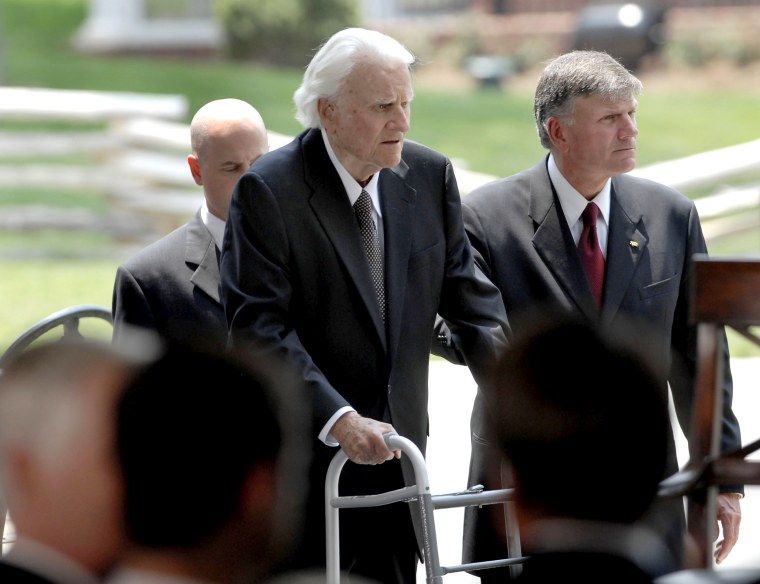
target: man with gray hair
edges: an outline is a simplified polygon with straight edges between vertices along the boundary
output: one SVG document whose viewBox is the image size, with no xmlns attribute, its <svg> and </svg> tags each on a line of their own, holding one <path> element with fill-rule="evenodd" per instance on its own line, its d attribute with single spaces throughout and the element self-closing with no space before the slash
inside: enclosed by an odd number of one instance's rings
<svg viewBox="0 0 760 584">
<path fill-rule="evenodd" d="M 354 464 L 347 464 L 341 479 L 341 494 L 356 495 L 389 491 L 403 486 L 407 460 L 385 446 L 383 434 L 395 431 L 413 441 L 424 453 L 428 428 L 427 404 L 429 356 L 436 312 L 446 316 L 476 377 L 489 367 L 506 342 L 507 320 L 498 290 L 476 270 L 462 222 L 459 193 L 450 160 L 438 153 L 406 139 L 413 95 L 410 69 L 415 59 L 397 40 L 375 31 L 353 28 L 335 33 L 314 56 L 294 97 L 299 119 L 307 129 L 288 144 L 258 159 L 239 181 L 232 199 L 221 259 L 221 289 L 233 346 L 287 355 L 306 382 L 304 400 L 312 406 L 313 428 L 311 478 L 304 540 L 293 559 L 303 567 L 325 566 L 324 485 L 326 470 L 339 445 Z M 344 570 L 389 584 L 415 582 L 417 548 L 407 503 L 398 503 L 380 508 L 341 510 L 341 563 Z"/>
<path fill-rule="evenodd" d="M 559 312 L 612 326 L 630 320 L 651 329 L 645 341 L 661 356 L 658 371 L 661 392 L 666 396 L 669 384 L 680 424 L 688 437 L 693 405 L 696 367 L 696 329 L 690 321 L 689 275 L 691 255 L 707 251 L 694 202 L 669 187 L 624 174 L 635 168 L 637 128 L 635 117 L 641 82 L 605 52 L 573 51 L 551 61 L 542 73 L 535 93 L 534 112 L 540 141 L 550 153 L 533 168 L 475 189 L 463 202 L 464 222 L 479 265 L 501 291 L 512 329 L 518 335 L 543 311 Z M 505 554 L 498 535 L 504 520 L 496 516 L 493 509 L 467 508 L 465 531 L 465 561 L 500 558 Z M 477 397 L 473 415 L 470 484 L 482 483 L 488 488 L 504 487 L 494 446 L 483 435 L 477 421 L 484 401 Z M 661 501 L 648 519 L 674 552 L 673 568 L 681 567 L 685 523 L 681 500 Z M 720 495 L 718 517 L 724 532 L 715 554 L 718 563 L 726 557 L 738 538 L 740 486 Z M 726 450 L 740 445 L 740 430 L 732 408 L 732 384 L 726 351 L 722 448 Z M 672 434 L 668 440 L 668 475 L 679 469 Z M 482 580 L 505 578 L 501 569 L 481 572 Z M 591 353 L 588 364 L 577 363 L 594 375 L 598 370 Z M 615 391 L 616 378 L 608 378 L 610 391 Z M 615 485 L 599 484 L 599 490 L 615 489 Z M 647 432 L 646 419 L 641 422 L 641 432 Z"/>
</svg>

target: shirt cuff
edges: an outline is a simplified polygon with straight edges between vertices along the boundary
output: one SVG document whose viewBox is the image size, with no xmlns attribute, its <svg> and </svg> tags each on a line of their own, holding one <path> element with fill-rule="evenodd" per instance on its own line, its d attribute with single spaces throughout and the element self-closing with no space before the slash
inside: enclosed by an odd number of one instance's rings
<svg viewBox="0 0 760 584">
<path fill-rule="evenodd" d="M 357 410 L 350 406 L 344 406 L 334 413 L 323 427 L 318 436 L 319 440 L 328 446 L 339 446 L 339 443 L 331 433 L 332 427 L 343 414 Z"/>
</svg>

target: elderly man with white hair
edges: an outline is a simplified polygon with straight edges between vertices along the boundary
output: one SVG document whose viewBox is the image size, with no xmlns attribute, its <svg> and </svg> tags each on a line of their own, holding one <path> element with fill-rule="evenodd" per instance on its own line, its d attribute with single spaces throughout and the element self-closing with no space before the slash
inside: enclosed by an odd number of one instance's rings
<svg viewBox="0 0 760 584">
<path fill-rule="evenodd" d="M 395 430 L 425 449 L 428 427 L 428 367 L 435 317 L 438 312 L 447 317 L 476 376 L 489 366 L 506 342 L 507 318 L 497 289 L 477 271 L 462 222 L 459 193 L 450 161 L 438 152 L 404 139 L 409 127 L 413 93 L 410 69 L 415 59 L 399 42 L 377 31 L 352 28 L 335 33 L 314 56 L 295 95 L 298 118 L 307 129 L 288 144 L 261 157 L 240 180 L 233 195 L 221 259 L 222 299 L 230 327 L 231 345 L 287 355 L 306 382 L 303 399 L 312 406 L 312 462 L 310 500 L 305 521 L 305 537 L 292 562 L 307 568 L 325 565 L 324 484 L 327 467 L 338 445 L 355 464 L 346 465 L 341 478 L 342 494 L 356 495 L 402 488 L 407 461 L 386 446 L 382 435 Z M 411 516 L 405 502 L 378 508 L 341 511 L 341 559 L 343 570 L 388 584 L 415 582 L 417 550 Z"/>
</svg>

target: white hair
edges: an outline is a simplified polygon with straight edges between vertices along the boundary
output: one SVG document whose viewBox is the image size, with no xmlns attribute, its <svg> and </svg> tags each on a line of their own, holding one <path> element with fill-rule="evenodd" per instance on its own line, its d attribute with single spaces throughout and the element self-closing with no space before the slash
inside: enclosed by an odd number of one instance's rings
<svg viewBox="0 0 760 584">
<path fill-rule="evenodd" d="M 322 98 L 334 98 L 338 96 L 346 79 L 358 62 L 365 60 L 373 60 L 383 64 L 402 64 L 410 68 L 415 62 L 415 56 L 400 43 L 391 37 L 377 31 L 359 28 L 348 28 L 336 33 L 322 45 L 307 67 L 301 86 L 294 92 L 294 101 L 297 109 L 296 118 L 305 128 L 321 128 L 321 123 L 317 106 L 318 100 Z"/>
</svg>

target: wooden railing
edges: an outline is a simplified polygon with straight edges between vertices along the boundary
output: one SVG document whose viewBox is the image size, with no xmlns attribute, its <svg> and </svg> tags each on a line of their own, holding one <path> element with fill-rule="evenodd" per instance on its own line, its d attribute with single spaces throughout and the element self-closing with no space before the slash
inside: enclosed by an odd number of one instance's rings
<svg viewBox="0 0 760 584">
<path fill-rule="evenodd" d="M 7 129 L 0 129 L 0 189 L 33 189 L 95 193 L 107 200 L 106 212 L 35 205 L 4 206 L 0 219 L 0 229 L 23 230 L 51 228 L 101 230 L 123 240 L 150 241 L 182 224 L 200 205 L 202 193 L 191 177 L 186 160 L 190 147 L 189 125 L 181 121 L 187 117 L 187 101 L 184 96 L 174 95 L 0 87 L 0 120 Z M 66 128 L 62 131 L 34 129 L 49 126 L 51 122 L 63 122 Z M 283 137 L 271 132 L 269 141 L 273 146 L 283 144 Z"/>
<path fill-rule="evenodd" d="M 760 139 L 750 142 L 634 169 L 630 174 L 663 183 L 687 194 L 692 190 L 709 188 L 715 191 L 710 195 L 699 197 L 695 201 L 708 244 L 714 244 L 750 231 L 760 232 Z M 484 183 L 496 179 L 492 175 L 456 170 L 461 192 L 465 194 Z M 754 243 L 756 251 L 760 250 L 760 236 Z"/>
<path fill-rule="evenodd" d="M 53 189 L 57 192 L 97 193 L 110 201 L 105 215 L 84 209 L 69 209 L 56 206 L 28 205 L 4 206 L 0 219 L 0 227 L 7 230 L 21 230 L 53 228 L 103 230 L 118 237 L 133 238 L 149 237 L 153 230 L 166 228 L 137 213 L 122 212 L 118 199 L 120 191 L 144 192 L 152 185 L 145 178 L 123 167 L 122 158 L 134 148 L 143 148 L 133 142 L 128 130 L 135 120 L 147 116 L 151 119 L 177 123 L 187 116 L 187 101 L 184 96 L 171 95 L 13 87 L 0 87 L 0 120 L 5 128 L 0 133 L 0 188 L 24 191 Z M 159 157 L 166 150 L 162 136 L 156 138 L 150 148 Z M 60 123 L 65 129 L 52 132 L 49 127 Z"/>
<path fill-rule="evenodd" d="M 631 174 L 660 182 L 687 193 L 692 189 L 713 188 L 713 194 L 696 199 L 696 204 L 702 223 L 705 237 L 711 245 L 721 240 L 750 231 L 757 231 L 760 227 L 760 139 L 750 142 L 635 169 Z M 743 183 L 741 178 L 754 174 L 758 175 L 748 183 Z M 760 239 L 754 244 L 760 248 Z"/>
<path fill-rule="evenodd" d="M 102 230 L 119 238 L 137 241 L 153 240 L 185 222 L 200 205 L 202 193 L 189 174 L 186 157 L 190 150 L 188 125 L 182 121 L 187 117 L 187 103 L 184 96 L 0 87 L 0 121 L 23 121 L 23 126 L 0 130 L 0 189 L 54 189 L 58 191 L 93 192 L 106 198 L 106 212 L 24 205 L 4 206 L 0 218 L 0 230 L 53 228 Z M 760 169 L 760 140 L 751 142 L 636 169 L 631 174 L 652 179 L 686 192 L 695 188 L 713 188 L 721 180 L 727 185 L 716 190 L 714 194 L 696 199 L 707 240 L 717 240 L 760 227 L 760 184 L 731 184 Z M 497 176 L 471 171 L 464 164 L 453 161 L 462 196 Z M 36 122 L 66 122 L 66 131 L 41 131 L 27 125 Z M 290 140 L 287 136 L 270 131 L 270 148 L 276 148 Z"/>
</svg>

